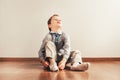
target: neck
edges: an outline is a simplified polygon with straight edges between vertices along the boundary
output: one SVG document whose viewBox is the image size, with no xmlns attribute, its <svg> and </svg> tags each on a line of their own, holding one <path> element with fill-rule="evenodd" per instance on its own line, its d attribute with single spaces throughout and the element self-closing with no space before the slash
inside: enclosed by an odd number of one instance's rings
<svg viewBox="0 0 120 80">
<path fill-rule="evenodd" d="M 56 33 L 60 32 L 61 30 L 61 28 L 52 28 L 51 30 L 55 32 Z"/>
</svg>

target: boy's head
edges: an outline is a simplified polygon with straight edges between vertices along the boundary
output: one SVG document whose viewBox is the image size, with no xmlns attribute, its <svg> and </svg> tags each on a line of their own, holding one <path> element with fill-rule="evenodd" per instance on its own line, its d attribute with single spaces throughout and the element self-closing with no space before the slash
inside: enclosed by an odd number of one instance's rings
<svg viewBox="0 0 120 80">
<path fill-rule="evenodd" d="M 49 18 L 47 23 L 48 25 L 49 31 L 51 31 L 51 29 L 57 29 L 61 27 L 62 26 L 60 16 L 57 14 L 52 15 L 50 18 Z"/>
</svg>

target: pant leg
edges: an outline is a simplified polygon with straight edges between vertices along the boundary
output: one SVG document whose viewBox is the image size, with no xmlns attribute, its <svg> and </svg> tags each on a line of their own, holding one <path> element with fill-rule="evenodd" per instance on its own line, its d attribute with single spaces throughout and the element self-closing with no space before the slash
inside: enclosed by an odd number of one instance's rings
<svg viewBox="0 0 120 80">
<path fill-rule="evenodd" d="M 52 58 L 56 60 L 57 56 L 56 48 L 55 44 L 51 41 L 48 41 L 46 44 L 45 49 L 46 53 L 45 51 L 46 55 L 44 56 L 47 58 Z"/>
<path fill-rule="evenodd" d="M 68 60 L 68 63 L 72 63 L 71 64 L 75 62 L 83 63 L 82 62 L 81 52 L 78 50 L 74 50 L 76 51 L 71 51 L 70 56 Z"/>
<path fill-rule="evenodd" d="M 71 51 L 71 54 L 69 59 L 67 60 L 69 60 L 67 64 L 66 65 L 66 69 L 69 68 L 67 69 L 72 70 L 83 71 L 88 70 L 88 69 L 90 65 L 90 63 L 83 63 L 82 61 L 81 52 L 77 50 L 75 51 Z"/>
</svg>

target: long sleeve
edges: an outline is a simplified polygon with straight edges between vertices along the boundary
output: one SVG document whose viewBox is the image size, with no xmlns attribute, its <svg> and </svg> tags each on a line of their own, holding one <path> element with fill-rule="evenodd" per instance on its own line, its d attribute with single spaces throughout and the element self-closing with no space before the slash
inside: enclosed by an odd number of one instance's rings
<svg viewBox="0 0 120 80">
<path fill-rule="evenodd" d="M 44 41 L 43 39 L 42 44 L 40 48 L 39 53 L 38 51 L 40 61 L 44 59 L 45 49 L 45 39 Z"/>
<path fill-rule="evenodd" d="M 60 49 L 59 52 L 64 55 L 62 56 L 67 59 L 69 58 L 70 54 L 70 40 L 69 35 L 68 35 L 64 33 L 63 35 L 64 37 L 63 41 L 64 39 L 64 43 L 63 48 Z"/>
<path fill-rule="evenodd" d="M 51 35 L 48 33 L 43 40 L 39 51 L 38 53 L 40 61 L 44 59 L 45 59 L 45 48 L 46 42 L 50 41 L 51 39 Z"/>
</svg>

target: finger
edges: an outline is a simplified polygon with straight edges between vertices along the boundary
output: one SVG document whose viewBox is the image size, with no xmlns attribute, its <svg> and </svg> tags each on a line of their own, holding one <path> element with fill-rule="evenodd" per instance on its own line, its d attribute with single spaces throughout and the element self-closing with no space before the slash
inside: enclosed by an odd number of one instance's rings
<svg viewBox="0 0 120 80">
<path fill-rule="evenodd" d="M 45 65 L 48 65 L 48 63 L 45 63 Z"/>
<path fill-rule="evenodd" d="M 48 68 L 49 64 L 48 63 L 45 64 Z"/>
<path fill-rule="evenodd" d="M 61 65 L 63 63 L 59 62 L 58 65 Z"/>
<path fill-rule="evenodd" d="M 60 69 L 64 69 L 64 65 L 62 63 L 59 67 Z"/>
<path fill-rule="evenodd" d="M 63 70 L 65 68 L 62 66 L 58 69 Z"/>
<path fill-rule="evenodd" d="M 49 64 L 45 62 L 44 65 L 46 67 L 50 66 L 49 65 Z"/>
<path fill-rule="evenodd" d="M 49 65 L 45 65 L 43 66 L 47 68 L 48 66 Z"/>
<path fill-rule="evenodd" d="M 58 67 L 61 68 L 62 64 L 59 64 Z"/>
<path fill-rule="evenodd" d="M 47 65 L 49 65 L 49 63 L 47 62 L 44 63 Z"/>
</svg>

